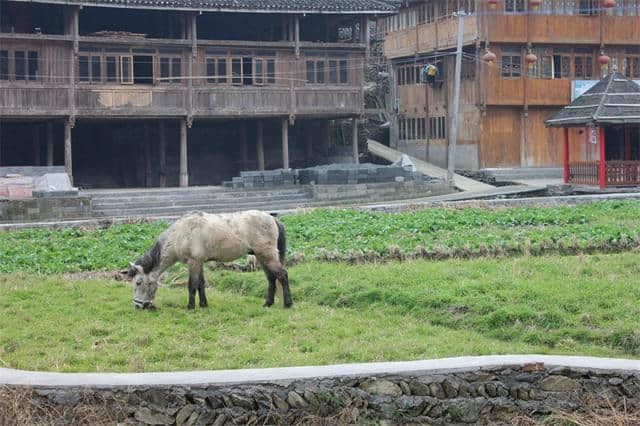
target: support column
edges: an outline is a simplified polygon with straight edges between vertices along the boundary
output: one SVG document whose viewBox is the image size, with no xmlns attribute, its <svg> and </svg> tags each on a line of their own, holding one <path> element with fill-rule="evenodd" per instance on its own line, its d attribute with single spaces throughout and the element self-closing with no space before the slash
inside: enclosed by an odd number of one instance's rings
<svg viewBox="0 0 640 426">
<path fill-rule="evenodd" d="M 41 164 L 40 128 L 39 124 L 35 124 L 32 128 L 32 134 L 33 140 L 32 138 L 33 148 L 33 158 L 34 166 L 40 166 Z"/>
<path fill-rule="evenodd" d="M 289 162 L 289 156 L 288 139 L 289 127 L 288 118 L 284 118 L 282 121 L 282 147 L 283 169 L 290 169 Z"/>
<path fill-rule="evenodd" d="M 599 174 L 599 187 L 602 189 L 606 188 L 606 150 L 605 131 L 604 127 L 599 127 L 599 145 L 600 151 Z"/>
<path fill-rule="evenodd" d="M 355 164 L 359 164 L 358 141 L 358 119 L 353 117 L 352 122 L 352 147 L 353 163 Z"/>
<path fill-rule="evenodd" d="M 307 166 L 310 167 L 313 159 L 313 128 L 311 125 L 310 128 L 306 131 L 305 136 L 305 161 Z"/>
<path fill-rule="evenodd" d="M 244 170 L 248 170 L 248 158 L 247 135 L 247 130 L 245 124 L 244 126 L 245 121 L 241 121 L 240 136 L 242 155 L 242 164 L 241 168 Z"/>
<path fill-rule="evenodd" d="M 184 188 L 189 186 L 188 164 L 187 129 L 187 124 L 186 119 L 180 119 L 180 187 Z"/>
<path fill-rule="evenodd" d="M 564 157 L 563 155 L 564 163 L 564 183 L 567 184 L 569 183 L 569 161 L 570 161 L 569 157 L 570 153 L 569 144 L 569 128 L 566 127 L 563 129 L 564 133 Z"/>
<path fill-rule="evenodd" d="M 54 142 L 53 123 L 48 121 L 46 128 L 47 135 L 46 144 L 46 151 L 47 163 L 46 165 L 50 167 L 53 166 Z"/>
<path fill-rule="evenodd" d="M 258 120 L 257 125 L 257 151 L 258 171 L 265 171 L 264 145 L 264 124 L 262 120 Z"/>
<path fill-rule="evenodd" d="M 151 150 L 151 146 L 150 129 L 149 124 L 144 124 L 144 145 L 145 167 L 145 183 L 148 188 L 152 187 L 152 173 Z"/>
<path fill-rule="evenodd" d="M 65 169 L 67 174 L 72 186 L 73 184 L 72 156 L 72 128 L 70 120 L 66 120 L 64 126 L 64 147 Z"/>
<path fill-rule="evenodd" d="M 166 180 L 166 137 L 165 130 L 166 130 L 164 121 L 161 120 L 159 123 L 159 186 L 164 189 L 167 185 Z"/>
</svg>

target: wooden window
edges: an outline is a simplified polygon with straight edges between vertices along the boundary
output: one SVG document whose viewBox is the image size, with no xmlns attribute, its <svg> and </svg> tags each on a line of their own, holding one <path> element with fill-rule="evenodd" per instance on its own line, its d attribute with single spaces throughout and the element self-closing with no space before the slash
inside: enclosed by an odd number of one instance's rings
<svg viewBox="0 0 640 426">
<path fill-rule="evenodd" d="M 522 73 L 521 68 L 522 56 L 520 52 L 503 52 L 501 59 L 502 77 L 515 78 L 521 77 Z"/>
<path fill-rule="evenodd" d="M 106 56 L 106 82 L 113 83 L 117 82 L 117 71 L 118 67 L 117 66 L 119 58 L 114 56 Z"/>
<path fill-rule="evenodd" d="M 597 0 L 579 0 L 578 7 L 578 13 L 581 15 L 588 15 L 586 16 L 595 15 L 598 13 L 598 7 Z"/>
<path fill-rule="evenodd" d="M 8 50 L 0 50 L 0 80 L 8 80 L 9 78 L 9 54 Z"/>
<path fill-rule="evenodd" d="M 415 70 L 413 66 L 409 66 L 408 68 L 407 66 L 407 84 L 415 84 Z"/>
<path fill-rule="evenodd" d="M 174 83 L 180 83 L 181 81 L 181 58 L 171 58 L 171 74 L 172 80 L 170 80 Z"/>
<path fill-rule="evenodd" d="M 540 77 L 544 79 L 551 79 L 553 76 L 553 65 L 552 56 L 546 55 L 539 55 L 538 60 L 540 63 Z"/>
<path fill-rule="evenodd" d="M 625 76 L 629 78 L 636 79 L 640 79 L 640 57 L 636 56 L 627 56 L 623 58 L 623 67 Z"/>
<path fill-rule="evenodd" d="M 574 77 L 577 78 L 588 79 L 592 78 L 593 74 L 593 58 L 591 54 L 575 54 L 574 59 Z"/>
<path fill-rule="evenodd" d="M 267 59 L 267 83 L 270 84 L 274 84 L 276 83 L 275 72 L 275 59 Z"/>
<path fill-rule="evenodd" d="M 616 0 L 616 5 L 612 13 L 616 16 L 623 16 L 626 14 L 625 11 L 625 6 L 628 6 L 627 1 L 623 0 Z"/>
<path fill-rule="evenodd" d="M 324 84 L 325 82 L 325 62 L 326 61 L 322 60 L 316 62 L 316 83 L 320 84 Z"/>
<path fill-rule="evenodd" d="M 99 56 L 91 56 L 91 81 L 94 82 L 101 82 L 102 78 L 101 68 L 102 62 L 101 57 Z"/>
<path fill-rule="evenodd" d="M 447 15 L 447 1 L 445 0 L 439 0 L 438 9 L 438 17 L 443 17 Z"/>
<path fill-rule="evenodd" d="M 26 60 L 25 51 L 15 51 L 14 54 L 15 80 L 26 80 Z"/>
<path fill-rule="evenodd" d="M 329 83 L 332 84 L 337 84 L 338 82 L 338 61 L 336 60 L 330 60 L 329 63 Z M 399 74 L 399 68 L 398 70 L 398 76 Z"/>
<path fill-rule="evenodd" d="M 340 84 L 348 84 L 348 64 L 347 60 L 340 60 L 339 63 L 339 68 Z"/>
<path fill-rule="evenodd" d="M 471 59 L 467 60 L 468 59 L 463 59 L 461 69 L 461 77 L 464 79 L 471 79 L 471 80 L 475 79 L 476 64 L 475 60 Z"/>
<path fill-rule="evenodd" d="M 404 85 L 404 67 L 398 67 L 397 70 L 397 82 L 398 86 L 400 86 Z"/>
<path fill-rule="evenodd" d="M 120 56 L 120 68 L 121 84 L 134 84 L 133 73 L 133 56 Z"/>
<path fill-rule="evenodd" d="M 168 83 L 170 78 L 170 58 L 162 57 L 161 57 L 159 61 L 160 61 L 160 77 L 159 82 L 162 83 Z"/>
<path fill-rule="evenodd" d="M 227 65 L 226 58 L 206 58 L 205 65 L 206 63 L 206 74 L 208 83 L 214 83 L 221 84 L 227 82 Z"/>
<path fill-rule="evenodd" d="M 564 78 L 570 78 L 570 56 L 567 54 L 553 54 L 553 79 Z"/>
<path fill-rule="evenodd" d="M 524 0 L 505 0 L 505 12 L 521 12 L 525 11 Z"/>
<path fill-rule="evenodd" d="M 39 63 L 38 58 L 38 51 L 29 51 L 28 54 L 28 81 L 36 81 L 38 78 Z"/>
<path fill-rule="evenodd" d="M 180 83 L 182 74 L 182 62 L 180 57 L 166 57 L 164 56 L 159 58 L 160 72 L 160 78 L 156 80 L 161 84 L 176 83 Z"/>
<path fill-rule="evenodd" d="M 307 78 L 306 76 L 307 82 L 308 84 L 312 84 L 315 83 L 315 61 L 311 60 L 307 61 L 306 62 L 306 72 Z"/>
<path fill-rule="evenodd" d="M 254 84 L 259 85 L 263 85 L 265 80 L 264 75 L 265 69 L 264 64 L 264 60 L 262 59 L 256 58 L 254 62 Z"/>
<path fill-rule="evenodd" d="M 421 139 L 425 139 L 426 137 L 426 118 L 422 117 L 424 118 L 420 118 Z"/>
<path fill-rule="evenodd" d="M 555 0 L 555 8 L 556 14 L 573 15 L 575 14 L 576 4 L 576 0 Z"/>
<path fill-rule="evenodd" d="M 85 56 L 83 55 L 78 57 L 78 69 L 79 81 L 82 82 L 89 82 L 90 78 L 89 61 L 89 56 Z"/>
<path fill-rule="evenodd" d="M 241 85 L 242 83 L 242 62 L 241 58 L 232 58 L 232 84 L 237 85 Z"/>
</svg>

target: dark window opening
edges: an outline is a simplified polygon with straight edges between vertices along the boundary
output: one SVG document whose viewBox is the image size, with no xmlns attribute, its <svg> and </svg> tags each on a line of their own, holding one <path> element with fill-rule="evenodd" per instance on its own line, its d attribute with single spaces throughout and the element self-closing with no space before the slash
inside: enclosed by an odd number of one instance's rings
<svg viewBox="0 0 640 426">
<path fill-rule="evenodd" d="M 325 62 L 323 61 L 318 61 L 316 64 L 316 82 L 320 84 L 324 84 L 325 82 Z"/>
<path fill-rule="evenodd" d="M 242 79 L 242 60 L 239 58 L 233 58 L 232 61 L 232 82 L 234 85 L 238 85 L 242 84 L 243 80 Z"/>
<path fill-rule="evenodd" d="M 210 58 L 206 60 L 206 70 L 207 80 L 205 80 L 209 83 L 214 83 L 217 81 L 215 77 L 216 71 L 215 63 L 215 59 L 210 59 Z"/>
<path fill-rule="evenodd" d="M 243 85 L 253 85 L 253 59 L 250 57 L 244 57 L 242 60 Z"/>
<path fill-rule="evenodd" d="M 0 50 L 0 80 L 8 80 L 9 78 L 9 52 L 6 50 Z"/>
<path fill-rule="evenodd" d="M 91 81 L 94 82 L 101 82 L 101 57 L 99 56 L 92 56 L 91 59 L 91 72 L 92 76 Z"/>
<path fill-rule="evenodd" d="M 173 11 L 143 10 L 128 8 L 83 7 L 80 11 L 79 20 L 79 32 L 81 36 L 108 36 L 115 32 L 121 33 L 142 34 L 147 38 L 176 39 L 181 39 L 185 30 L 184 25 L 186 21 L 181 14 Z"/>
<path fill-rule="evenodd" d="M 117 58 L 112 56 L 108 56 L 106 59 L 106 64 L 107 82 L 108 82 L 112 83 L 117 82 Z"/>
<path fill-rule="evenodd" d="M 227 81 L 227 63 L 226 59 L 218 59 L 217 66 L 217 73 L 218 77 L 217 82 L 220 83 L 226 83 Z"/>
<path fill-rule="evenodd" d="M 335 60 L 330 60 L 329 63 L 329 80 L 330 84 L 337 84 L 338 82 L 338 62 Z"/>
<path fill-rule="evenodd" d="M 204 13 L 198 17 L 197 27 L 198 39 L 209 40 L 236 40 L 259 41 L 279 41 L 283 40 L 283 35 L 288 35 L 288 31 L 283 34 L 282 23 L 282 15 L 261 13 L 254 14 L 248 13 L 235 13 L 218 12 L 214 13 Z M 303 27 L 301 24 L 301 37 Z"/>
<path fill-rule="evenodd" d="M 79 81 L 82 82 L 88 82 L 89 80 L 89 57 L 87 56 L 79 56 L 78 68 L 79 70 Z"/>
<path fill-rule="evenodd" d="M 15 80 L 25 80 L 26 78 L 25 52 L 23 51 L 14 51 L 15 71 Z"/>
<path fill-rule="evenodd" d="M 564 78 L 569 78 L 569 70 L 570 68 L 569 63 L 570 59 L 569 56 L 561 55 L 553 55 L 553 79 Z"/>
<path fill-rule="evenodd" d="M 133 78 L 134 84 L 153 84 L 153 56 L 133 56 Z"/>
<path fill-rule="evenodd" d="M 172 72 L 171 70 L 172 78 L 172 83 L 180 83 L 181 81 L 181 59 L 179 58 L 172 58 Z"/>
<path fill-rule="evenodd" d="M 264 76 L 263 78 L 264 70 L 264 60 L 262 59 L 256 59 L 255 62 L 255 84 L 260 85 L 262 85 L 264 81 Z"/>
<path fill-rule="evenodd" d="M 41 4 L 36 2 L 22 3 L 2 1 L 0 16 L 0 32 L 9 33 L 38 34 L 46 34 L 63 35 L 65 27 L 64 6 L 56 5 Z"/>
<path fill-rule="evenodd" d="M 275 84 L 276 80 L 275 79 L 275 60 L 273 59 L 268 59 L 267 62 L 267 83 L 270 84 Z"/>
<path fill-rule="evenodd" d="M 348 82 L 348 69 L 347 60 L 341 60 L 339 61 L 340 73 L 340 83 L 343 84 L 347 84 Z"/>
<path fill-rule="evenodd" d="M 306 67 L 307 83 L 311 84 L 316 82 L 315 81 L 315 62 L 313 61 L 307 61 L 306 63 Z"/>
<path fill-rule="evenodd" d="M 160 82 L 163 83 L 167 83 L 169 82 L 170 72 L 170 59 L 168 58 L 160 58 Z"/>
</svg>

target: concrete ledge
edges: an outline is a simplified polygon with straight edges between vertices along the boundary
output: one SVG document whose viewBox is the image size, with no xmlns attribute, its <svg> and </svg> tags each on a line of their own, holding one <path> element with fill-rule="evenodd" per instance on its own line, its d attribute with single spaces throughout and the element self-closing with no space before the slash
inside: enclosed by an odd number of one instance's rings
<svg viewBox="0 0 640 426">
<path fill-rule="evenodd" d="M 36 372 L 0 368 L 0 385 L 72 387 L 82 386 L 87 387 L 150 386 L 227 385 L 287 382 L 299 380 L 380 375 L 444 374 L 457 372 L 478 371 L 508 366 L 520 366 L 544 362 L 545 368 L 565 367 L 575 369 L 583 369 L 608 373 L 623 371 L 640 374 L 640 360 L 569 356 L 535 355 L 501 355 L 495 356 L 461 357 L 416 361 L 371 363 L 256 369 L 153 373 L 70 373 Z"/>
</svg>

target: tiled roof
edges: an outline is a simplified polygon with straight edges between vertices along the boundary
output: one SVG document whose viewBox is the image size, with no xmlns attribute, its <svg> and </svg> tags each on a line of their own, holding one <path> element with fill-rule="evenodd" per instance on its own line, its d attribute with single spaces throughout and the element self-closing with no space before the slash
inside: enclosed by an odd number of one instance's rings
<svg viewBox="0 0 640 426">
<path fill-rule="evenodd" d="M 141 8 L 193 9 L 202 10 L 231 11 L 285 12 L 352 13 L 394 13 L 397 9 L 391 1 L 379 0 L 36 0 L 46 3 L 58 3 L 105 6 Z"/>
<path fill-rule="evenodd" d="M 550 117 L 545 123 L 549 126 L 557 127 L 576 126 L 596 126 L 600 124 L 611 124 L 640 123 L 640 86 L 618 73 L 612 73 L 600 81 L 581 96 L 577 98 L 569 105 Z"/>
</svg>

